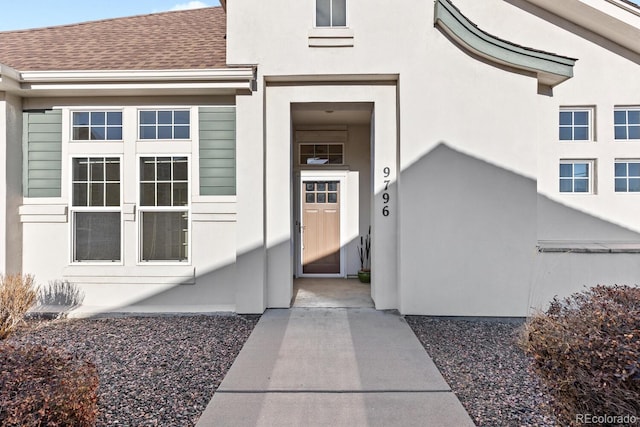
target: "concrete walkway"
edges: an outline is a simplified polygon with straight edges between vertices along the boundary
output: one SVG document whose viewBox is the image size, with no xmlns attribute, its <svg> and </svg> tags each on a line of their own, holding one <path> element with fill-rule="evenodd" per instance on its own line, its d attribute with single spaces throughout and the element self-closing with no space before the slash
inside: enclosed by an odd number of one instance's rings
<svg viewBox="0 0 640 427">
<path fill-rule="evenodd" d="M 332 426 L 424 426 L 453 427 L 474 426 L 472 421 L 402 317 L 395 313 L 379 311 L 368 308 L 295 308 L 287 310 L 268 310 L 261 319 L 200 419 L 197 426 Z"/>
</svg>

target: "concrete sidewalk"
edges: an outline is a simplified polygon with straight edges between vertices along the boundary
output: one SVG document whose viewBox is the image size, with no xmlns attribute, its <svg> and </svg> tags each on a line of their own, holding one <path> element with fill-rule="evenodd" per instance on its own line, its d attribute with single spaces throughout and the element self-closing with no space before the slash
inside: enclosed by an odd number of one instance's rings
<svg viewBox="0 0 640 427">
<path fill-rule="evenodd" d="M 394 313 L 365 308 L 344 309 L 295 308 L 279 310 L 269 310 L 264 314 L 196 426 L 332 426 L 424 426 L 453 427 L 474 426 L 472 421 L 402 317 Z"/>
</svg>

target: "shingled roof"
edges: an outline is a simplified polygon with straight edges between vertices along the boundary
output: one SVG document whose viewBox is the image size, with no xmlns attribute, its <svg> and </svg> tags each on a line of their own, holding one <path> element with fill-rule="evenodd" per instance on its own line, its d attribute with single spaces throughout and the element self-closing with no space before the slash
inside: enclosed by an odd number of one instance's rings
<svg viewBox="0 0 640 427">
<path fill-rule="evenodd" d="M 226 17 L 222 6 L 192 10 L 168 12 L 104 20 L 61 26 L 6 32 L 0 32 L 0 62 L 19 71 L 116 70 L 153 70 L 226 68 Z"/>
</svg>

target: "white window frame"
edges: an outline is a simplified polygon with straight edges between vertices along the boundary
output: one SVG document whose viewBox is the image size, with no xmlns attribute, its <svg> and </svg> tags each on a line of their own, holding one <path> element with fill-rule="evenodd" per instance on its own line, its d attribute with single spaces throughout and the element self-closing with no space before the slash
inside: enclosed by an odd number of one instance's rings
<svg viewBox="0 0 640 427">
<path fill-rule="evenodd" d="M 563 143 L 570 143 L 593 142 L 595 141 L 595 107 L 560 107 L 558 115 L 558 140 Z M 588 116 L 587 123 L 587 133 L 588 131 L 587 139 L 574 139 L 574 129 L 582 125 L 576 126 L 574 122 L 573 117 L 575 112 L 586 112 Z M 560 119 L 560 113 L 572 113 L 572 125 L 562 125 Z M 572 132 L 572 139 L 560 139 L 560 128 L 571 128 Z"/>
<path fill-rule="evenodd" d="M 70 128 L 69 140 L 72 142 L 78 142 L 82 143 L 91 142 L 123 142 L 125 133 L 124 118 L 125 115 L 123 109 L 114 108 L 99 109 L 101 108 L 91 108 L 87 109 L 76 109 L 70 110 L 69 124 Z M 105 113 L 105 139 L 74 139 L 74 130 L 77 126 L 74 126 L 74 115 L 77 113 L 89 113 L 91 118 L 91 113 Z M 110 126 L 107 124 L 106 113 L 110 113 L 112 112 L 116 112 L 121 114 L 121 126 L 120 124 L 122 138 L 118 139 L 107 139 L 107 129 L 110 127 L 119 127 L 117 126 Z M 91 126 L 89 123 L 89 135 L 91 135 Z M 85 126 L 78 126 L 78 127 L 87 127 Z"/>
<path fill-rule="evenodd" d="M 314 18 L 313 27 L 319 29 L 327 29 L 336 28 L 340 29 L 349 28 L 349 8 L 348 6 L 349 0 L 345 0 L 345 25 L 333 25 L 333 18 L 334 20 L 333 11 L 333 1 L 329 0 L 330 8 L 330 24 L 327 26 L 318 26 L 317 8 L 317 4 L 318 0 L 314 0 L 313 5 L 314 8 L 313 13 Z"/>
<path fill-rule="evenodd" d="M 596 175 L 596 159 L 561 159 L 558 164 L 558 192 L 562 195 L 591 195 L 596 194 L 596 187 L 595 183 Z M 586 192 L 578 192 L 574 191 L 574 181 L 576 180 L 576 176 L 572 173 L 572 177 L 560 177 L 560 166 L 564 164 L 569 164 L 573 165 L 578 164 L 587 164 L 589 168 L 588 181 L 588 187 Z M 572 183 L 572 191 L 560 191 L 560 185 L 561 181 L 570 179 Z"/>
<path fill-rule="evenodd" d="M 640 137 L 636 138 L 629 138 L 629 128 L 630 124 L 628 122 L 628 113 L 631 111 L 640 113 L 640 106 L 619 106 L 614 108 L 614 134 L 613 136 L 615 141 L 620 141 L 625 142 L 629 141 L 633 142 L 637 141 L 640 142 Z M 624 112 L 626 124 L 615 124 L 615 114 L 618 112 Z M 626 134 L 626 138 L 616 138 L 616 128 L 620 127 L 624 126 Z M 635 124 L 634 122 L 633 126 L 640 126 L 640 124 Z"/>
<path fill-rule="evenodd" d="M 123 156 L 120 154 L 106 154 L 102 153 L 84 154 L 75 154 L 69 155 L 69 176 L 68 174 L 70 220 L 69 239 L 70 243 L 69 248 L 70 252 L 69 254 L 70 264 L 75 265 L 123 265 L 124 263 L 123 212 L 123 197 L 124 193 L 123 188 Z M 75 206 L 73 202 L 74 192 L 73 167 L 74 159 L 83 159 L 85 158 L 117 158 L 119 161 L 119 198 L 120 202 L 119 206 Z M 107 260 L 98 260 L 76 261 L 76 212 L 92 212 L 96 213 L 109 212 L 118 212 L 120 215 L 120 259 L 111 261 Z"/>
<path fill-rule="evenodd" d="M 138 207 L 138 211 L 136 215 L 137 229 L 137 265 L 191 265 L 191 260 L 193 225 L 191 207 L 192 209 L 192 192 L 194 182 L 192 178 L 192 157 L 190 153 L 145 153 L 136 154 L 136 198 Z M 161 157 L 185 157 L 187 160 L 187 206 L 143 206 L 141 202 L 141 170 L 140 166 L 142 158 L 158 158 Z M 186 260 L 143 260 L 143 216 L 144 212 L 186 212 L 187 216 L 187 243 Z"/>
<path fill-rule="evenodd" d="M 138 107 L 136 113 L 136 121 L 137 125 L 136 130 L 136 140 L 139 142 L 187 142 L 194 141 L 194 116 L 192 107 L 176 106 L 150 106 L 148 107 Z M 177 111 L 186 111 L 189 115 L 189 138 L 175 138 L 175 128 L 176 124 L 172 122 L 171 126 L 172 128 L 172 138 L 157 138 L 157 131 L 159 124 L 156 122 L 154 126 L 156 130 L 156 138 L 142 138 L 141 131 L 143 126 L 141 118 L 141 113 L 147 111 L 156 111 L 156 118 L 159 111 L 170 111 L 174 113 Z"/>
<path fill-rule="evenodd" d="M 630 177 L 628 173 L 628 163 L 635 163 L 640 164 L 640 159 L 635 158 L 629 159 L 617 158 L 614 162 L 614 190 L 613 188 L 615 194 L 625 194 L 640 195 L 640 191 L 629 191 L 629 178 L 640 178 L 635 176 Z M 627 174 L 623 177 L 619 177 L 615 175 L 615 165 L 622 163 L 627 164 Z M 616 188 L 616 183 L 615 185 L 617 179 L 625 179 L 627 191 L 617 191 Z"/>
</svg>

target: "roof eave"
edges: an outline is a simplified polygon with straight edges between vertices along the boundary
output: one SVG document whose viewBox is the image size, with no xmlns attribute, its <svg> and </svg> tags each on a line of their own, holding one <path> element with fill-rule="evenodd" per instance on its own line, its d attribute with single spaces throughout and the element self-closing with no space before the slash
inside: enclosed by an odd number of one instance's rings
<svg viewBox="0 0 640 427">
<path fill-rule="evenodd" d="M 574 76 L 573 69 L 576 59 L 518 45 L 496 37 L 481 30 L 461 13 L 449 0 L 437 0 L 435 4 L 435 25 L 441 29 L 462 47 L 472 53 L 494 63 L 507 66 L 515 70 L 535 75 L 540 85 L 552 87 Z"/>
<path fill-rule="evenodd" d="M 608 0 L 596 8 L 581 0 L 527 0 L 527 1 L 568 21 L 578 25 L 611 41 L 635 53 L 640 54 L 640 16 L 639 11 L 616 1 Z"/>
<path fill-rule="evenodd" d="M 225 93 L 241 93 L 251 91 L 255 80 L 255 67 L 238 67 L 236 68 L 173 70 L 72 70 L 66 71 L 54 70 L 17 72 L 13 77 L 17 84 L 12 90 L 19 92 L 21 96 L 79 96 L 88 95 L 97 96 L 101 95 L 184 94 L 199 93 L 206 94 Z"/>
</svg>

